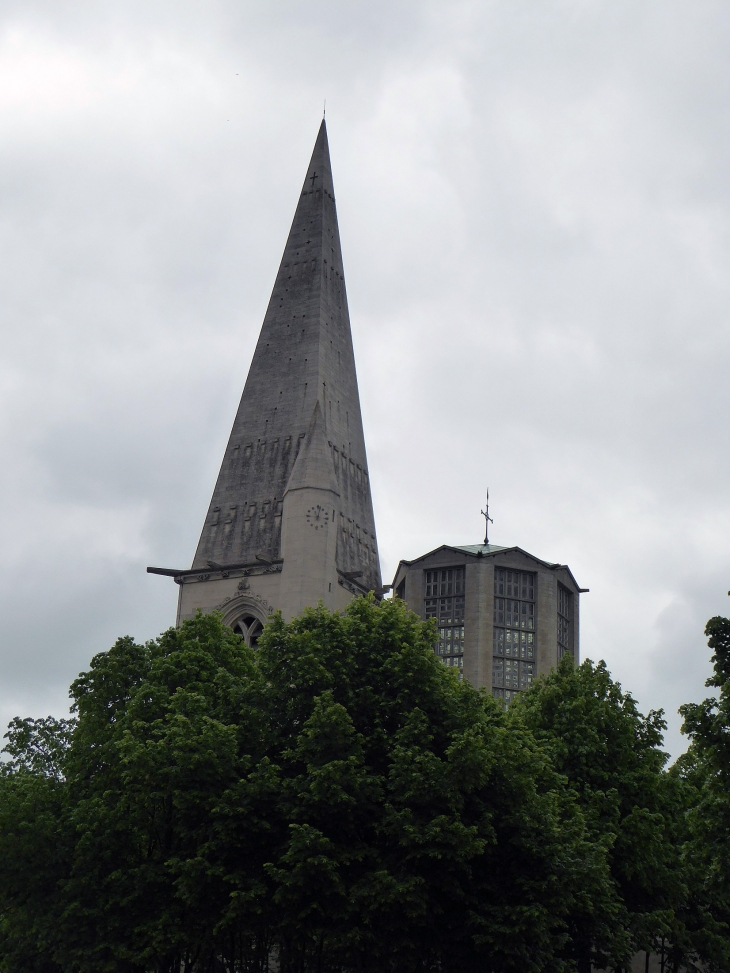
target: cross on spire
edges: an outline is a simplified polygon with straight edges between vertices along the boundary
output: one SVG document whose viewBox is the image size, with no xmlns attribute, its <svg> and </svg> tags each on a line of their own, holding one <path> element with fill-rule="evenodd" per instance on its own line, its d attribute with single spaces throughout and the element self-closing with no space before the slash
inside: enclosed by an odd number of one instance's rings
<svg viewBox="0 0 730 973">
<path fill-rule="evenodd" d="M 312 190 L 314 190 L 314 183 L 318 176 L 317 172 L 315 171 L 310 178 L 310 180 L 312 184 Z"/>
<path fill-rule="evenodd" d="M 481 511 L 481 515 L 485 517 L 485 535 L 484 546 L 489 547 L 488 532 L 489 523 L 494 523 L 492 518 L 489 514 L 489 491 L 487 487 L 486 500 L 486 509 Z"/>
</svg>

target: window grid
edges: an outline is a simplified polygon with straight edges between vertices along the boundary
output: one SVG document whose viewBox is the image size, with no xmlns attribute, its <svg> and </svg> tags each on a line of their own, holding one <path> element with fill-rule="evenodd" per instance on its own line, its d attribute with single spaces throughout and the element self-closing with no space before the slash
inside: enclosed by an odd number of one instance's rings
<svg viewBox="0 0 730 973">
<path fill-rule="evenodd" d="M 536 657 L 535 634 L 536 626 L 535 573 L 495 568 L 492 686 L 493 695 L 508 704 L 517 692 L 529 688 L 536 675 Z"/>
<path fill-rule="evenodd" d="M 464 640 L 464 621 L 465 599 L 464 595 L 465 567 L 430 570 L 425 572 L 426 595 L 425 602 L 425 617 L 436 619 L 438 626 L 438 640 L 434 648 L 435 653 L 447 666 L 457 668 L 460 680 L 463 678 Z"/>
<path fill-rule="evenodd" d="M 573 655 L 572 636 L 572 611 L 573 607 L 572 602 L 573 597 L 571 592 L 561 584 L 558 584 L 558 634 L 557 638 L 558 646 L 558 660 L 562 659 L 565 654 Z"/>
</svg>

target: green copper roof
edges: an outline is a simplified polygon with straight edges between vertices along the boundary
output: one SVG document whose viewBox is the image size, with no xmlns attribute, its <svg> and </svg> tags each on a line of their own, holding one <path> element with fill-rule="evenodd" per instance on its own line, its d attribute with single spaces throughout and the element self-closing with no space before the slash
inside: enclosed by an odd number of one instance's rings
<svg viewBox="0 0 730 973">
<path fill-rule="evenodd" d="M 481 553 L 483 555 L 509 549 L 505 547 L 491 544 L 489 545 L 477 544 L 479 545 L 451 545 L 455 550 L 459 550 L 466 553 L 475 554 Z"/>
</svg>

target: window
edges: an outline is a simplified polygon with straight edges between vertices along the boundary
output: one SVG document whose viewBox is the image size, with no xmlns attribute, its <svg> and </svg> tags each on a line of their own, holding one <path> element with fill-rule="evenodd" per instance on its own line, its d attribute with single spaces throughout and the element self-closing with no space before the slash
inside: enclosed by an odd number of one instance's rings
<svg viewBox="0 0 730 973">
<path fill-rule="evenodd" d="M 465 599 L 464 595 L 465 567 L 457 567 L 425 571 L 426 586 L 425 613 L 427 617 L 436 619 L 438 626 L 438 641 L 433 649 L 447 666 L 457 668 L 459 672 L 459 678 L 463 678 L 464 626 Z"/>
<path fill-rule="evenodd" d="M 263 625 L 260 620 L 252 615 L 246 614 L 236 621 L 232 627 L 234 632 L 242 637 L 247 645 L 256 648 L 259 637 L 263 630 Z"/>
<path fill-rule="evenodd" d="M 573 604 L 573 594 L 562 585 L 558 583 L 558 634 L 557 638 L 558 646 L 558 660 L 562 659 L 566 653 L 573 655 L 573 628 L 572 624 Z"/>
<path fill-rule="evenodd" d="M 495 567 L 494 593 L 493 662 L 492 673 L 493 695 L 508 704 L 516 692 L 529 688 L 536 675 L 536 652 L 535 633 L 536 629 L 535 574 Z"/>
<path fill-rule="evenodd" d="M 464 567 L 426 571 L 426 597 L 464 595 L 464 579 L 465 571 Z"/>
</svg>

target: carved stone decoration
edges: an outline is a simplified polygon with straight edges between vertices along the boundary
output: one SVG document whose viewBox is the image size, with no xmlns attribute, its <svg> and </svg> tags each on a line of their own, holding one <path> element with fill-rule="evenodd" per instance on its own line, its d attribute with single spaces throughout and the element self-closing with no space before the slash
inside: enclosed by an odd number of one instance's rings
<svg viewBox="0 0 730 973">
<path fill-rule="evenodd" d="M 226 599 L 215 609 L 221 613 L 223 623 L 234 629 L 240 619 L 251 616 L 258 619 L 263 626 L 275 609 L 268 601 L 255 593 L 247 592 Z"/>
<path fill-rule="evenodd" d="M 246 591 L 250 589 L 250 582 L 245 578 L 238 583 L 237 587 L 239 591 Z"/>
<path fill-rule="evenodd" d="M 269 615 L 273 613 L 273 609 L 261 596 L 248 594 L 235 596 L 224 601 L 217 609 L 221 614 L 223 622 L 243 638 L 246 644 L 251 647 L 255 647 Z"/>
</svg>

